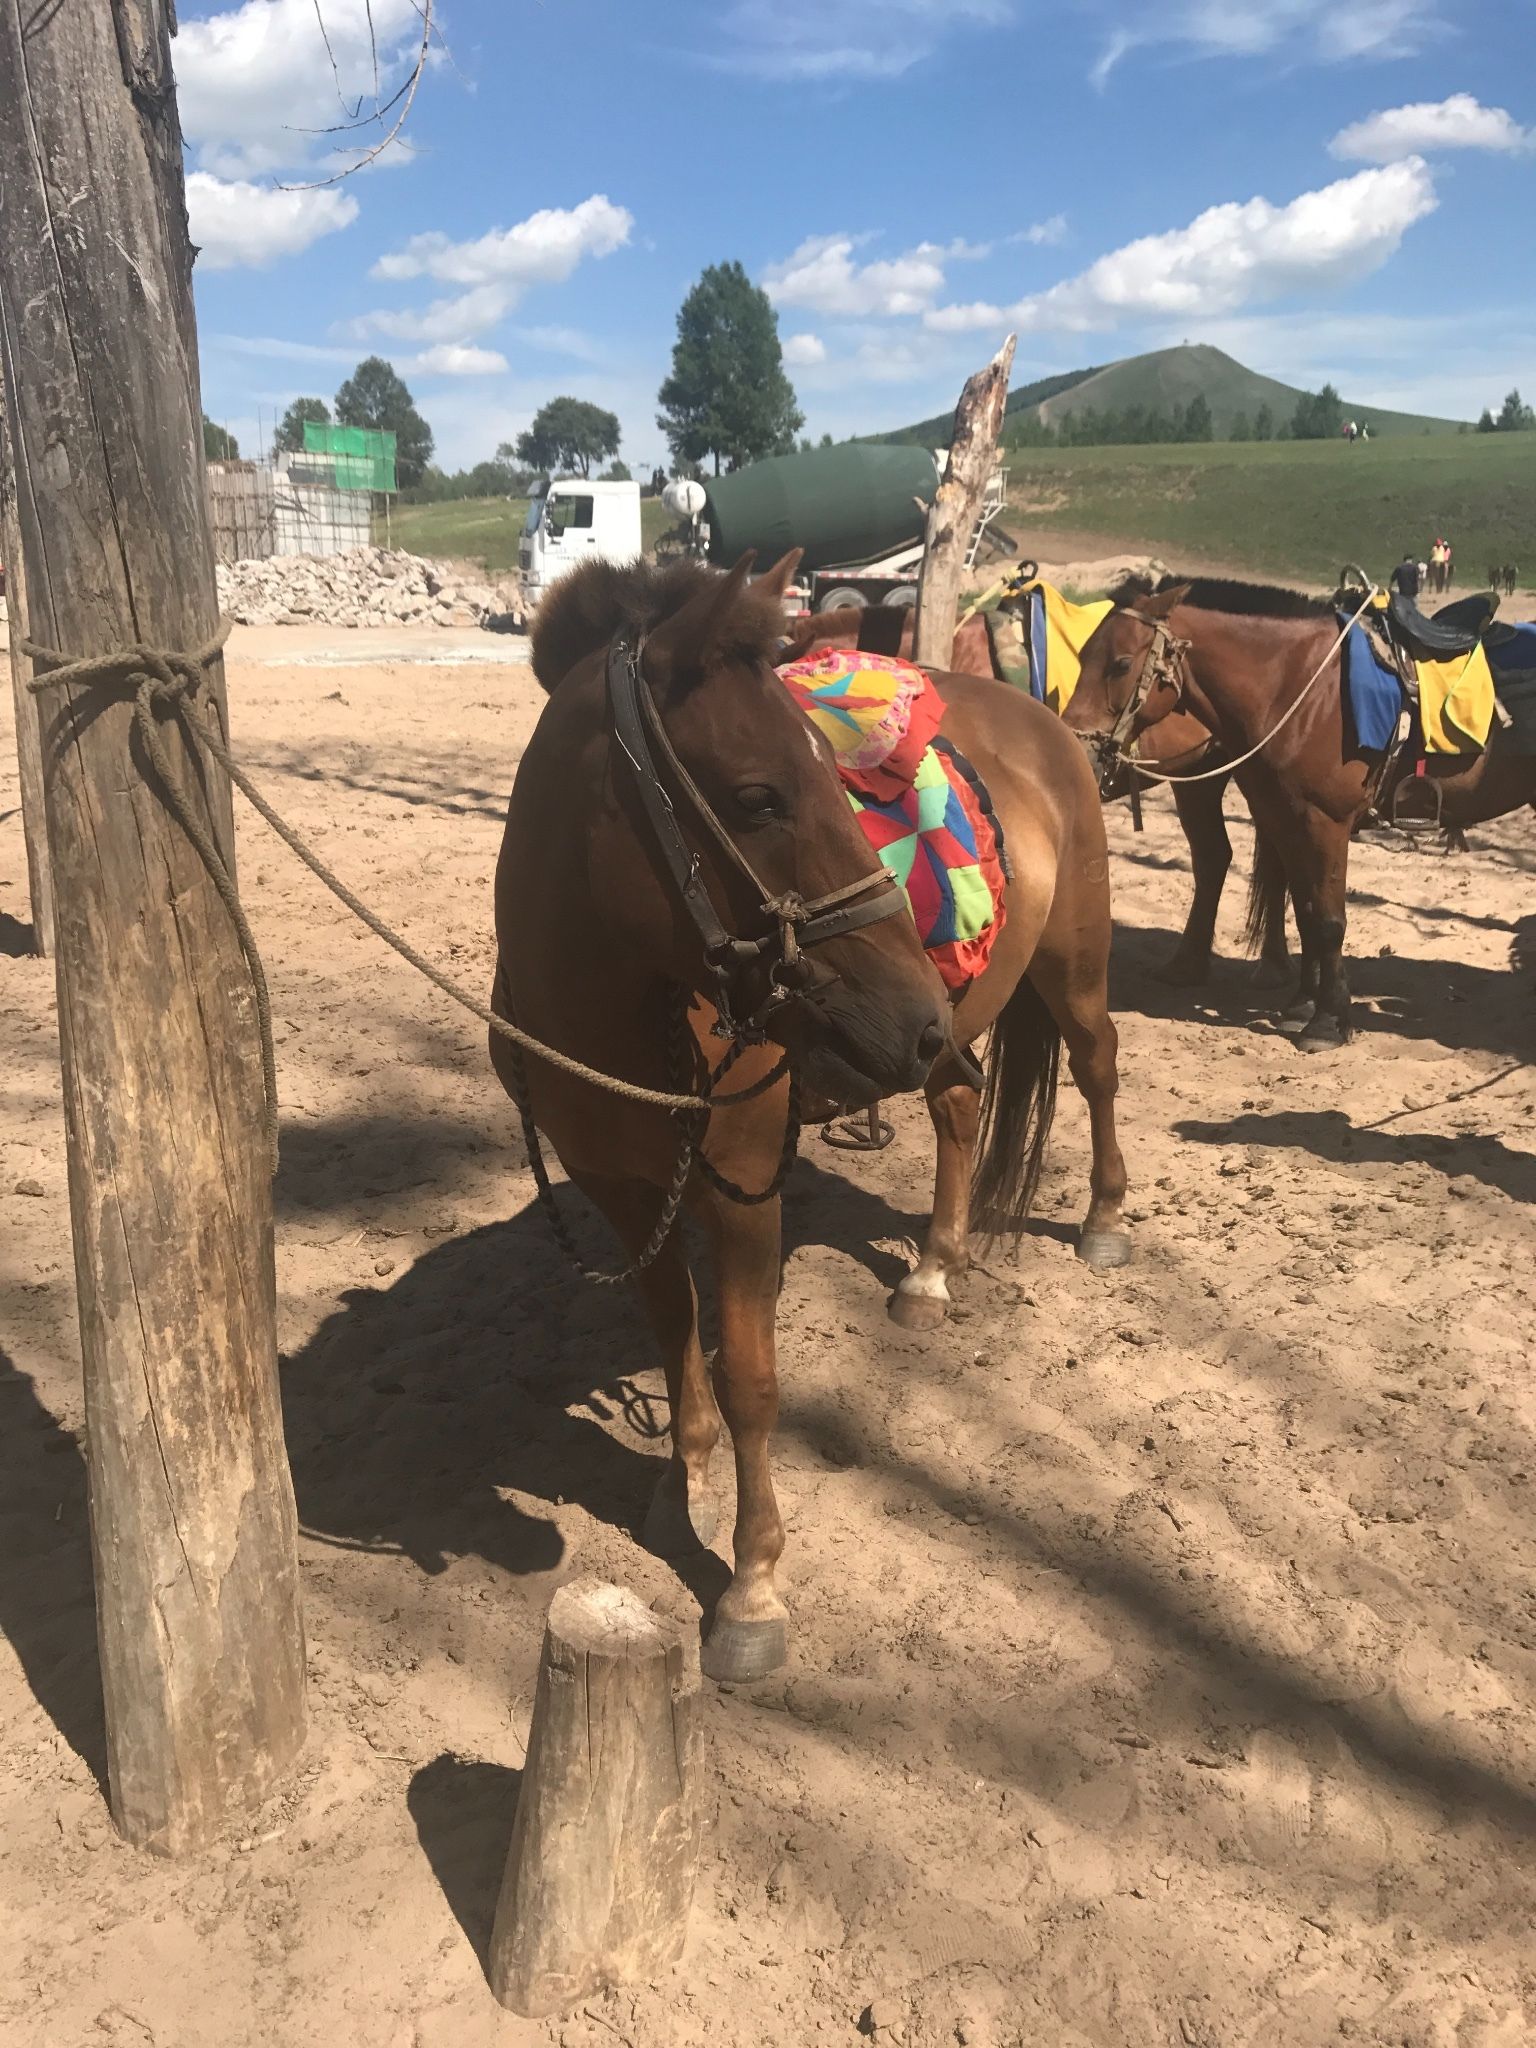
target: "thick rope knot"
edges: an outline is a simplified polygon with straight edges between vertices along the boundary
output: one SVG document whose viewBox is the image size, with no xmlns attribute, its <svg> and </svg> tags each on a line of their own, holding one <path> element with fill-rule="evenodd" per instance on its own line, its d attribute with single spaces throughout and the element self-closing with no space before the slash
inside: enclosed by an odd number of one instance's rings
<svg viewBox="0 0 1536 2048">
<path fill-rule="evenodd" d="M 222 734 L 216 740 L 217 703 L 202 704 L 212 669 L 229 637 L 232 622 L 222 621 L 217 635 L 200 651 L 161 650 L 139 644 L 98 656 L 74 657 L 24 639 L 21 650 L 35 663 L 45 664 L 47 672 L 32 679 L 29 688 L 35 693 L 63 685 L 82 687 L 116 685 L 134 692 L 134 731 L 152 771 L 160 795 L 197 852 L 234 928 L 249 975 L 257 1014 L 263 1089 L 263 1134 L 270 1172 L 275 1174 L 279 1161 L 279 1113 L 270 996 L 264 966 L 226 857 L 206 821 L 191 804 L 174 773 L 160 735 L 157 709 L 167 709 L 178 720 L 188 749 L 195 755 L 204 747 L 222 754 Z"/>
</svg>

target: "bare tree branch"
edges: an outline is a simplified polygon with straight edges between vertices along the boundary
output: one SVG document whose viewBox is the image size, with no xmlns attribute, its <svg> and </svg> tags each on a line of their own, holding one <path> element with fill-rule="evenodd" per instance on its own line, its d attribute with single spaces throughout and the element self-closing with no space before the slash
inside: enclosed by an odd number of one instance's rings
<svg viewBox="0 0 1536 2048">
<path fill-rule="evenodd" d="M 409 75 L 387 101 L 380 101 L 379 53 L 371 0 L 365 0 L 375 79 L 375 105 L 364 113 L 362 100 L 345 121 L 328 128 L 295 131 L 323 135 L 356 133 L 386 119 L 393 112 L 395 117 L 385 133 L 366 147 L 359 147 L 355 159 L 328 177 L 280 184 L 278 189 L 294 191 L 315 190 L 337 185 L 375 161 L 400 137 L 429 62 L 435 30 L 434 16 L 436 0 L 412 0 L 422 26 Z M 321 12 L 321 0 L 314 2 L 334 72 L 336 64 Z M 341 94 L 338 72 L 338 95 L 345 113 L 347 102 Z"/>
</svg>

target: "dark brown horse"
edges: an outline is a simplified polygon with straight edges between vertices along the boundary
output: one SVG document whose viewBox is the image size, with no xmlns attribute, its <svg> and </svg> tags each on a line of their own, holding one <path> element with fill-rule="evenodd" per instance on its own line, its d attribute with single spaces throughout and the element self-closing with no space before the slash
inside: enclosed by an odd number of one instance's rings
<svg viewBox="0 0 1536 2048">
<path fill-rule="evenodd" d="M 674 1446 L 646 1523 L 646 1540 L 664 1553 L 692 1547 L 713 1533 L 706 1474 L 724 1412 L 737 1464 L 735 1570 L 705 1643 L 705 1668 L 720 1678 L 772 1669 L 785 1655 L 785 1610 L 774 1583 L 784 1538 L 768 1463 L 777 1407 L 773 1321 L 780 1273 L 780 1206 L 774 1190 L 796 1089 L 851 1106 L 924 1085 L 939 1144 L 933 1215 L 920 1259 L 890 1304 L 898 1321 L 929 1325 L 947 1311 L 949 1283 L 967 1267 L 974 1160 L 977 1215 L 994 1232 L 1021 1228 L 1043 1158 L 1061 1039 L 1092 1119 L 1092 1197 L 1078 1250 L 1092 1264 L 1120 1264 L 1130 1253 L 1121 1214 L 1126 1174 L 1114 1133 L 1117 1037 L 1105 1004 L 1110 922 L 1105 838 L 1092 773 L 1080 747 L 1044 708 L 988 681 L 944 675 L 945 728 L 987 781 L 1013 864 L 1005 924 L 986 968 L 951 1009 L 905 911 L 806 949 L 792 978 L 771 941 L 773 920 L 808 899 L 860 897 L 873 863 L 826 746 L 772 672 L 791 557 L 755 586 L 691 565 L 577 570 L 547 598 L 534 629 L 533 665 L 550 698 L 518 769 L 496 881 L 497 1012 L 599 1074 L 653 1089 L 698 1089 L 726 1051 L 713 1030 L 723 996 L 654 824 L 658 791 L 691 853 L 690 878 L 757 965 L 728 994 L 738 1015 L 767 1003 L 768 1044 L 744 1044 L 722 1089 L 765 1091 L 711 1111 L 706 1128 L 571 1075 L 492 1036 L 492 1062 L 633 1256 L 653 1239 L 680 1161 L 680 1132 L 699 1129 L 700 1156 L 684 1197 L 713 1245 L 721 1340 L 711 1376 L 700 1345 L 695 1294 L 681 1235 L 671 1231 L 637 1281 L 665 1360 Z M 656 722 L 650 794 L 617 722 L 614 662 L 623 659 L 632 648 Z M 985 1093 L 961 1049 L 993 1031 Z M 773 1081 L 784 1047 L 791 1072 Z"/>
<path fill-rule="evenodd" d="M 1257 829 L 1255 907 L 1271 953 L 1289 887 L 1302 944 L 1301 987 L 1281 1022 L 1308 1051 L 1339 1045 L 1352 1029 L 1345 959 L 1347 861 L 1351 831 L 1370 801 L 1381 758 L 1355 747 L 1343 700 L 1334 603 L 1257 585 L 1214 580 L 1180 582 L 1170 578 L 1152 595 L 1142 587 L 1125 589 L 1084 650 L 1082 674 L 1064 718 L 1071 729 L 1102 742 L 1114 732 L 1146 760 L 1145 739 L 1174 715 L 1192 715 L 1217 740 L 1247 801 Z"/>
<path fill-rule="evenodd" d="M 1173 953 L 1154 975 L 1172 986 L 1199 986 L 1208 979 L 1219 906 L 1233 855 L 1223 810 L 1227 778 L 1209 774 L 1221 755 L 1214 735 L 1187 709 L 1170 712 L 1142 735 L 1138 757 L 1171 778 L 1175 807 L 1189 847 L 1194 891 L 1185 927 Z M 909 609 L 842 607 L 830 612 L 804 615 L 787 630 L 785 659 L 794 659 L 821 647 L 869 645 L 911 658 L 915 614 Z M 1256 867 L 1248 935 L 1262 951 L 1255 983 L 1280 988 L 1289 979 L 1283 876 L 1272 862 Z M 996 675 L 985 618 L 978 614 L 962 623 L 955 636 L 950 662 L 951 672 L 989 677 Z M 1105 800 L 1129 796 L 1132 778 L 1128 769 L 1101 788 Z"/>
</svg>

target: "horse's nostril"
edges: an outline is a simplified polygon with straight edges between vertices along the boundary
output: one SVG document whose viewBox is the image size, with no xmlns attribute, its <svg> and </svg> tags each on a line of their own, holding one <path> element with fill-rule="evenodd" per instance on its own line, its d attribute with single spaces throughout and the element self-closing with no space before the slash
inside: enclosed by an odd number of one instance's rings
<svg viewBox="0 0 1536 2048">
<path fill-rule="evenodd" d="M 917 1050 L 919 1058 L 931 1064 L 944 1049 L 946 1042 L 946 1035 L 942 1026 L 936 1022 L 928 1025 L 921 1034 L 917 1042 Z"/>
</svg>

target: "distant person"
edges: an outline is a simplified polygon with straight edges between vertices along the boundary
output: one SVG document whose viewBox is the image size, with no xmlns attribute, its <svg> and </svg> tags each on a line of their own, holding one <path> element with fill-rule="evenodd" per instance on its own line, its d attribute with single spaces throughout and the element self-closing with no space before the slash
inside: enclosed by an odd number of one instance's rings
<svg viewBox="0 0 1536 2048">
<path fill-rule="evenodd" d="M 1368 423 L 1362 423 L 1359 429 L 1359 437 L 1362 442 L 1369 442 L 1370 438 L 1370 431 Z"/>
<path fill-rule="evenodd" d="M 1393 571 L 1389 581 L 1389 588 L 1411 601 L 1416 601 L 1420 591 L 1422 580 L 1420 562 L 1410 554 L 1406 554 Z"/>
</svg>

